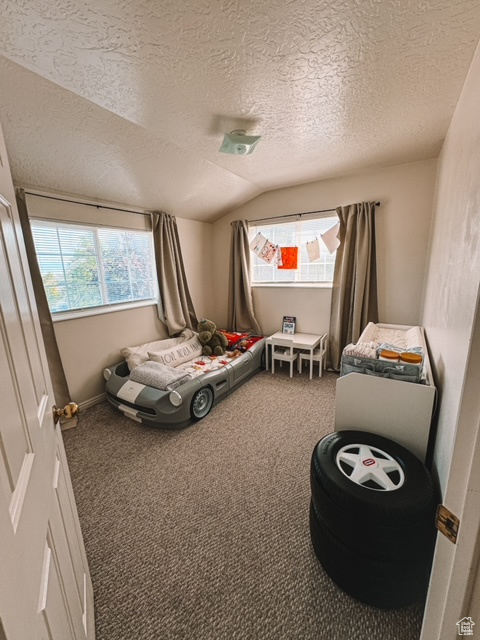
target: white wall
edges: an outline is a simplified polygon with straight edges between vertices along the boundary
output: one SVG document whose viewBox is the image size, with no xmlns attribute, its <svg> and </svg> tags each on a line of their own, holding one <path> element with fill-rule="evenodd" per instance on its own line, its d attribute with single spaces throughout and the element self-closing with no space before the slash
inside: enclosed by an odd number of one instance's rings
<svg viewBox="0 0 480 640">
<path fill-rule="evenodd" d="M 213 224 L 215 254 L 213 262 L 217 290 L 224 292 L 216 298 L 214 318 L 224 326 L 227 320 L 227 298 L 231 221 L 237 219 L 253 219 L 335 207 L 361 201 L 382 201 L 376 213 L 379 307 L 380 321 L 390 323 L 419 324 L 423 284 L 430 227 L 437 160 L 433 159 L 336 179 L 316 182 L 268 192 L 245 204 Z M 276 288 L 255 288 L 253 293 L 256 315 L 264 333 L 268 334 L 279 329 L 282 315 L 293 315 L 298 318 L 298 330 L 308 332 L 328 330 L 332 289 L 318 288 Z"/>
<path fill-rule="evenodd" d="M 126 346 L 132 346 L 167 337 L 166 327 L 158 320 L 156 305 L 62 321 L 54 324 L 55 332 L 72 400 L 78 403 L 85 403 L 104 393 L 104 381 L 102 373 L 105 367 L 124 360 L 119 350 Z"/>
<path fill-rule="evenodd" d="M 72 400 L 78 403 L 86 403 L 104 392 L 103 368 L 121 360 L 120 348 L 131 346 L 168 336 L 165 325 L 158 320 L 156 305 L 109 313 L 55 322 L 54 328 Z M 211 317 L 213 300 L 211 280 L 211 224 L 177 218 L 177 224 L 187 278 L 197 314 Z M 150 216 L 128 213 L 47 199 L 35 196 L 27 196 L 29 216 L 139 229 L 150 229 Z"/>
<path fill-rule="evenodd" d="M 440 394 L 440 404 L 434 456 L 434 470 L 440 482 L 444 503 L 461 521 L 457 546 L 439 534 L 421 639 L 454 637 L 457 620 L 467 615 L 472 616 L 474 610 L 465 606 L 468 601 L 468 584 L 475 570 L 473 559 L 479 557 L 473 550 L 477 535 L 479 503 L 478 461 L 472 457 L 478 450 L 480 407 L 478 384 L 480 376 L 480 320 L 478 313 L 480 274 L 480 121 L 478 117 L 480 110 L 480 48 L 477 49 L 439 158 L 430 254 L 428 264 L 422 317 L 430 350 L 431 360 Z M 477 487 L 471 485 L 470 469 L 476 477 Z"/>
<path fill-rule="evenodd" d="M 329 328 L 331 298 L 332 288 L 320 288 L 254 287 L 253 296 L 255 314 L 264 334 L 269 335 L 282 329 L 282 319 L 284 315 L 292 315 L 296 317 L 296 331 L 306 333 L 321 333 L 328 332 Z"/>
<path fill-rule="evenodd" d="M 447 478 L 464 382 L 464 377 L 474 322 L 480 278 L 480 119 L 480 86 L 477 81 L 480 74 L 480 55 L 478 50 L 465 84 L 439 158 L 430 254 L 428 264 L 422 319 L 429 344 L 432 365 L 441 394 L 441 403 L 435 452 L 435 464 L 443 489 Z"/>
</svg>

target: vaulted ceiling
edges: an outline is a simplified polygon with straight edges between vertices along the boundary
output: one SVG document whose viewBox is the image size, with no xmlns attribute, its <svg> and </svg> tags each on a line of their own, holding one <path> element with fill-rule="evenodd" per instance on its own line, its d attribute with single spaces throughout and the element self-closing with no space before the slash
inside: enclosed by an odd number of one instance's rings
<svg viewBox="0 0 480 640">
<path fill-rule="evenodd" d="M 210 221 L 263 192 L 277 188 L 437 156 L 480 36 L 480 2 L 476 0 L 182 0 L 1 0 L 0 35 L 0 112 L 15 183 L 24 186 L 169 212 L 181 217 Z M 224 133 L 241 128 L 262 136 L 254 155 L 232 156 L 218 152 Z"/>
</svg>

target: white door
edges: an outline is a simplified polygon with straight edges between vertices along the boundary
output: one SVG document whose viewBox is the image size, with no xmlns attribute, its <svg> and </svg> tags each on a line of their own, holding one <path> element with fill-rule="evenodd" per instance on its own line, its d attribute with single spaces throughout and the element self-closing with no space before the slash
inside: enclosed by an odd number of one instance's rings
<svg viewBox="0 0 480 640">
<path fill-rule="evenodd" d="M 59 426 L 54 424 L 51 408 L 55 403 L 42 339 L 25 258 L 14 195 L 2 133 L 0 128 L 0 549 L 0 640 L 73 640 L 94 638 L 93 603 L 91 582 Z"/>
</svg>

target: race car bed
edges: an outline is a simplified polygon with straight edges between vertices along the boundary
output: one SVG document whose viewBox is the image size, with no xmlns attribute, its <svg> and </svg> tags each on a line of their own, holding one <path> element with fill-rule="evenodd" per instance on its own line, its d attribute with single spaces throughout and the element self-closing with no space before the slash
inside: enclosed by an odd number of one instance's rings
<svg viewBox="0 0 480 640">
<path fill-rule="evenodd" d="M 104 370 L 106 395 L 109 402 L 126 416 L 138 422 L 167 429 L 179 429 L 206 416 L 212 407 L 258 371 L 264 364 L 265 339 L 260 336 L 225 332 L 229 339 L 229 349 L 224 356 L 201 356 L 201 348 L 196 334 L 187 330 L 178 338 L 168 339 L 122 350 L 125 360 Z M 243 352 L 236 348 L 240 342 Z"/>
</svg>

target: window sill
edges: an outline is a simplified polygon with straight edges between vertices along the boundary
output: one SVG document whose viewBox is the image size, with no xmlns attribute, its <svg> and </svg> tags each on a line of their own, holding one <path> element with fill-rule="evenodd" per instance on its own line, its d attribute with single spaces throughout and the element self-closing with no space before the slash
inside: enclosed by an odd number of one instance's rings
<svg viewBox="0 0 480 640">
<path fill-rule="evenodd" d="M 307 288 L 332 289 L 333 283 L 329 282 L 315 283 L 305 283 L 300 282 L 296 283 L 256 283 L 251 285 L 252 288 Z"/>
<path fill-rule="evenodd" d="M 64 312 L 52 313 L 52 320 L 54 323 L 87 317 L 99 315 L 138 308 L 157 305 L 157 300 L 148 299 L 148 300 L 101 306 Z"/>
</svg>

